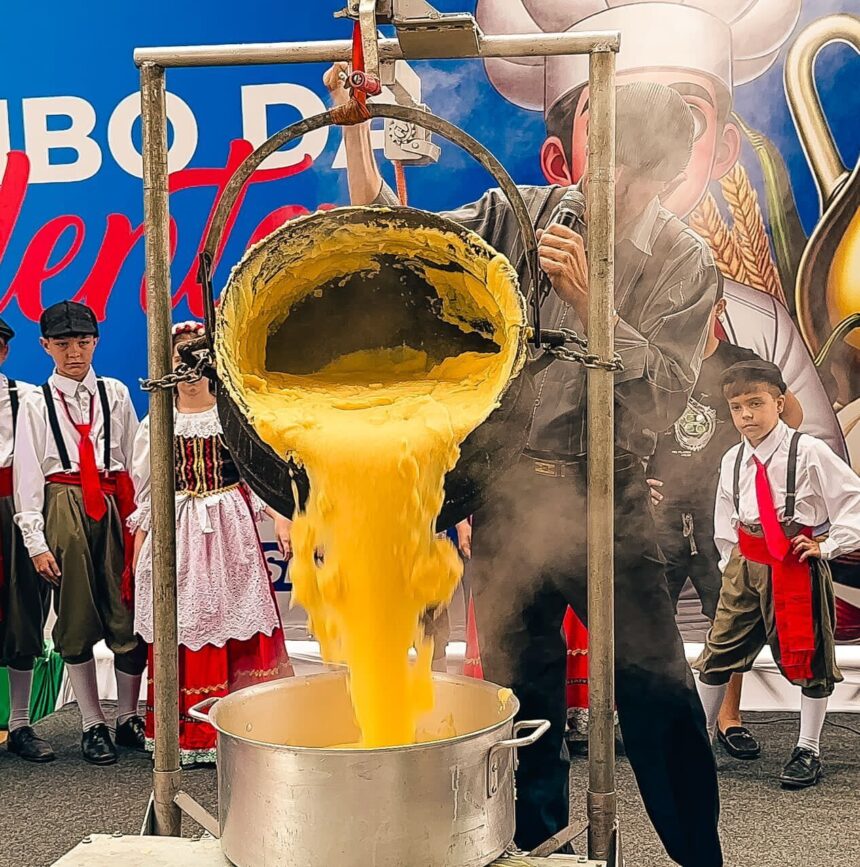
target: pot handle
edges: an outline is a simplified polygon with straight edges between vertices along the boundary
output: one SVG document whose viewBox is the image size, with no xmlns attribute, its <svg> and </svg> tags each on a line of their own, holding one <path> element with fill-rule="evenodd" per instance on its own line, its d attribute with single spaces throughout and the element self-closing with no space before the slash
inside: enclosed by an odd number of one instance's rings
<svg viewBox="0 0 860 867">
<path fill-rule="evenodd" d="M 193 706 L 188 711 L 188 715 L 196 721 L 207 723 L 212 725 L 208 714 L 202 711 L 209 711 L 221 698 L 216 696 L 207 698 Z"/>
<path fill-rule="evenodd" d="M 488 796 L 492 797 L 499 791 L 499 769 L 502 752 L 532 745 L 548 731 L 551 724 L 546 720 L 530 720 L 516 722 L 513 728 L 514 738 L 498 742 L 491 747 L 488 756 L 487 778 Z M 516 737 L 520 732 L 528 729 L 534 729 L 531 733 L 522 738 Z"/>
<path fill-rule="evenodd" d="M 539 281 L 541 276 L 535 230 L 527 207 L 515 183 L 499 160 L 483 145 L 452 123 L 421 109 L 391 104 L 373 104 L 366 107 L 370 118 L 385 118 L 403 121 L 428 130 L 465 150 L 493 176 L 510 204 L 523 242 L 528 281 L 521 289 L 532 309 L 534 346 L 541 346 Z M 206 329 L 210 347 L 214 347 L 215 323 L 214 270 L 230 217 L 246 184 L 266 158 L 289 143 L 319 129 L 341 124 L 336 111 L 327 111 L 296 122 L 274 134 L 245 158 L 232 174 L 221 195 L 204 238 L 203 248 L 199 255 L 197 282 L 202 287 Z"/>
</svg>

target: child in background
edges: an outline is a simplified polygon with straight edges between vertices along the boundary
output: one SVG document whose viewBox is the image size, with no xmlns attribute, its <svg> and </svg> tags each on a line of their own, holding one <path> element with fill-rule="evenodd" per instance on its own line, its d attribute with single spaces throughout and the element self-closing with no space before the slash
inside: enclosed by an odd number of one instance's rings
<svg viewBox="0 0 860 867">
<path fill-rule="evenodd" d="M 35 390 L 34 385 L 9 379 L 0 373 L 0 665 L 7 666 L 10 698 L 7 750 L 25 760 L 37 763 L 51 762 L 55 756 L 50 744 L 35 733 L 30 721 L 30 702 L 35 660 L 42 652 L 44 641 L 43 634 L 50 594 L 49 585 L 36 574 L 14 521 L 13 474 L 12 467 L 15 443 L 15 430 L 21 397 Z M 0 318 L 0 365 L 5 363 L 15 331 Z"/>
<path fill-rule="evenodd" d="M 255 524 L 267 512 L 273 519 L 282 554 L 290 558 L 290 521 L 269 509 L 244 485 L 225 445 L 213 395 L 206 378 L 177 384 L 174 449 L 175 460 L 178 622 L 179 628 L 180 752 L 182 765 L 215 762 L 215 730 L 188 717 L 188 709 L 204 698 L 223 695 L 240 688 L 292 674 L 275 599 Z M 129 522 L 135 533 L 136 602 L 135 617 L 137 631 L 148 641 L 153 641 L 151 572 L 149 419 L 143 421 L 134 445 L 133 472 L 139 507 Z M 180 362 L 178 347 L 203 335 L 202 324 L 190 321 L 173 327 L 174 366 Z M 150 676 L 146 720 L 147 749 L 154 747 L 154 698 Z"/>
<path fill-rule="evenodd" d="M 57 619 L 53 629 L 54 646 L 63 659 L 82 718 L 82 756 L 93 765 L 111 765 L 117 761 L 116 745 L 140 751 L 144 748 L 144 724 L 137 711 L 141 679 L 146 663 L 146 648 L 134 633 L 131 579 L 132 541 L 124 531 L 124 521 L 134 510 L 134 491 L 128 474 L 138 422 L 127 386 L 114 379 L 97 377 L 91 362 L 99 340 L 98 321 L 90 307 L 68 300 L 48 307 L 40 317 L 41 344 L 56 366 L 47 383 L 23 396 L 18 417 L 13 469 L 17 523 L 36 571 L 52 588 Z M 93 647 L 103 639 L 114 654 L 117 694 L 116 740 L 111 737 L 100 702 Z"/>
<path fill-rule="evenodd" d="M 721 285 L 712 314 L 712 321 L 698 378 L 684 413 L 670 429 L 660 435 L 647 468 L 659 545 L 666 559 L 666 576 L 670 595 L 675 608 L 688 578 L 698 594 L 703 615 L 713 623 L 722 583 L 718 552 L 714 543 L 714 506 L 722 456 L 740 439 L 721 389 L 721 378 L 728 369 L 739 362 L 761 360 L 753 351 L 720 339 L 721 320 L 726 308 Z M 729 754 L 738 759 L 756 759 L 760 753 L 760 745 L 742 722 L 740 709 L 742 674 L 735 674 L 731 679 L 718 721 L 717 738 Z M 796 398 L 787 391 L 782 419 L 791 427 L 797 429 L 803 421 L 803 412 Z"/>
<path fill-rule="evenodd" d="M 842 677 L 836 665 L 834 646 L 834 603 L 832 582 L 827 561 L 860 548 L 860 479 L 823 441 L 788 427 L 781 419 L 785 406 L 786 386 L 776 365 L 760 360 L 734 364 L 722 377 L 722 389 L 743 442 L 728 451 L 722 461 L 715 511 L 715 537 L 723 579 L 717 610 L 702 653 L 694 666 L 700 673 L 698 688 L 706 714 L 709 733 L 713 736 L 728 681 L 734 672 L 749 671 L 763 646 L 768 643 L 783 675 L 802 690 L 799 740 L 779 778 L 785 788 L 803 788 L 817 784 L 821 775 L 820 740 L 829 696 Z M 815 530 L 829 523 L 829 536 L 821 541 Z"/>
</svg>

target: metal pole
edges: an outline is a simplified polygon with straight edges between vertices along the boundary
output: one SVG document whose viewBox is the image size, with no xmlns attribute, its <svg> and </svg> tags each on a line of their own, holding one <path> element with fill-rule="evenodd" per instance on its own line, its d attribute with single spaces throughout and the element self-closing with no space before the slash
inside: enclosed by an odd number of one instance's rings
<svg viewBox="0 0 860 867">
<path fill-rule="evenodd" d="M 310 42 L 230 44 L 202 46 L 153 47 L 136 49 L 133 56 L 136 64 L 152 63 L 165 68 L 178 67 L 231 66 L 241 65 L 349 61 L 352 56 L 352 43 L 348 39 Z M 455 59 L 459 57 L 518 57 L 566 55 L 619 50 L 620 36 L 617 31 L 601 32 L 524 34 L 481 36 L 478 54 L 465 54 L 453 55 L 442 31 L 438 40 L 439 53 L 430 59 Z M 407 59 L 397 39 L 385 38 L 379 40 L 379 61 Z"/>
<path fill-rule="evenodd" d="M 614 372 L 590 367 L 587 381 L 588 467 L 587 534 L 588 553 L 589 717 L 589 782 L 587 801 L 589 824 L 588 845 L 590 858 L 607 859 L 612 848 L 616 815 L 614 713 Z M 588 334 L 589 351 L 607 360 L 613 357 L 615 209 L 614 186 L 615 156 L 615 54 L 608 50 L 591 54 L 589 88 L 588 184 L 587 189 L 589 285 Z"/>
<path fill-rule="evenodd" d="M 379 62 L 378 33 L 376 16 L 377 0 L 360 0 L 359 7 L 359 20 L 365 70 L 372 75 L 379 77 Z"/>
<path fill-rule="evenodd" d="M 155 713 L 154 798 L 153 832 L 161 836 L 179 836 L 181 831 L 181 813 L 174 800 L 180 786 L 179 735 L 178 637 L 176 589 L 175 507 L 172 391 L 158 388 L 150 394 L 151 515 L 153 586 Z M 167 127 L 164 69 L 146 62 L 141 68 L 141 108 L 143 143 L 143 161 L 149 374 L 151 379 L 159 379 L 172 371 L 171 332 L 171 305 L 167 148 Z"/>
</svg>

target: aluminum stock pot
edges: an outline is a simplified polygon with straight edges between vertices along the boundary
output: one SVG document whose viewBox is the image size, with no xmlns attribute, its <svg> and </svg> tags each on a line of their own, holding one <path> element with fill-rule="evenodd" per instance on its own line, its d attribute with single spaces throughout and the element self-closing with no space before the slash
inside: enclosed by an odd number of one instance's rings
<svg viewBox="0 0 860 867">
<path fill-rule="evenodd" d="M 359 735 L 350 703 L 346 671 L 340 669 L 247 688 L 221 699 L 209 698 L 189 710 L 194 719 L 210 723 L 217 731 L 220 840 L 225 856 L 238 867 L 486 867 L 503 853 L 514 837 L 514 775 L 517 749 L 531 745 L 549 729 L 549 721 L 513 721 L 520 706 L 515 696 L 493 684 L 459 676 L 434 674 L 435 707 L 419 724 L 419 732 L 457 732 L 452 737 L 425 743 L 379 749 L 347 749 L 341 745 L 357 742 Z"/>
</svg>

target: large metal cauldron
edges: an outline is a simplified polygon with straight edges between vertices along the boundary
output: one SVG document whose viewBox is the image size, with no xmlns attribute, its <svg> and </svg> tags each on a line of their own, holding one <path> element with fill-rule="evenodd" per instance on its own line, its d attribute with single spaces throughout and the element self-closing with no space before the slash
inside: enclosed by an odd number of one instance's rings
<svg viewBox="0 0 860 867">
<path fill-rule="evenodd" d="M 298 374 L 312 374 L 342 355 L 369 348 L 409 345 L 439 359 L 468 351 L 497 352 L 489 322 L 474 319 L 466 322 L 467 332 L 443 318 L 439 281 L 454 284 L 468 271 L 479 274 L 496 253 L 477 236 L 461 226 L 432 213 L 411 209 L 344 208 L 301 217 L 275 231 L 249 252 L 234 269 L 222 297 L 222 309 L 229 308 L 231 293 L 252 291 L 272 318 L 266 348 L 267 369 Z M 481 493 L 523 450 L 533 403 L 529 378 L 520 375 L 528 331 L 519 329 L 520 357 L 497 410 L 464 441 L 459 462 L 445 479 L 445 502 L 438 521 L 439 530 L 451 526 L 474 511 Z M 301 501 L 307 495 L 308 481 L 303 468 L 277 455 L 261 438 L 228 387 L 218 389 L 219 413 L 228 447 L 244 477 L 261 498 L 283 514 L 294 513 L 294 482 Z M 296 303 L 289 295 L 290 274 L 319 266 L 316 239 L 323 237 L 343 238 L 343 253 L 354 252 L 356 233 L 369 238 L 359 266 L 345 266 Z M 473 261 L 467 266 L 445 254 L 452 235 L 464 241 Z M 392 255 L 383 244 L 393 232 L 416 240 L 408 251 Z M 525 308 L 512 268 L 507 289 L 525 314 Z M 428 232 L 437 249 L 428 254 L 426 247 Z M 223 317 L 216 320 L 216 351 Z M 226 375 L 218 365 L 223 385 Z"/>
<path fill-rule="evenodd" d="M 458 736 L 434 742 L 372 750 L 325 748 L 357 741 L 359 735 L 350 704 L 346 673 L 339 670 L 247 688 L 222 699 L 207 699 L 189 712 L 193 718 L 211 723 L 218 731 L 219 824 L 223 852 L 236 867 L 486 867 L 502 854 L 514 837 L 514 773 L 517 749 L 533 744 L 549 727 L 548 721 L 512 722 L 520 706 L 514 696 L 492 684 L 463 677 L 434 674 L 435 707 L 419 725 L 419 731 L 444 732 L 453 724 Z"/>
<path fill-rule="evenodd" d="M 445 479 L 445 500 L 436 525 L 441 531 L 476 511 L 490 485 L 517 459 L 525 445 L 534 399 L 534 381 L 527 368 L 518 365 L 497 410 L 463 442 L 460 461 Z M 303 470 L 275 453 L 260 437 L 222 383 L 218 390 L 218 403 L 226 442 L 243 476 L 259 496 L 283 514 L 294 514 L 296 492 L 301 508 L 308 495 L 308 480 Z M 535 289 L 539 271 L 535 230 L 522 196 L 501 163 L 483 145 L 455 126 L 427 112 L 395 105 L 375 105 L 367 107 L 372 117 L 390 117 L 421 126 L 463 148 L 492 174 L 509 202 L 519 227 L 528 283 L 520 287 L 523 305 L 527 299 L 532 306 L 535 343 L 539 341 L 539 306 Z M 330 111 L 295 123 L 271 136 L 244 161 L 231 178 L 218 204 L 205 239 L 199 276 L 206 307 L 207 338 L 211 349 L 217 345 L 218 322 L 211 271 L 232 213 L 248 180 L 268 156 L 310 132 L 339 122 Z M 306 229 L 324 221 L 332 232 L 352 221 L 372 221 L 381 213 L 394 214 L 402 226 L 433 227 L 476 241 L 475 249 L 487 250 L 478 237 L 462 227 L 431 213 L 405 208 L 382 212 L 367 207 L 314 214 L 287 224 L 251 251 L 259 265 L 266 249 L 296 234 L 296 241 Z M 346 316 L 313 334 L 306 346 L 327 351 L 330 343 L 340 341 L 341 348 L 350 344 L 356 319 Z M 295 319 L 268 339 L 280 342 L 288 355 L 291 342 L 300 335 L 289 333 Z M 402 271 L 390 269 L 380 248 L 381 274 L 400 278 Z M 404 292 L 405 310 L 415 310 L 416 295 Z M 360 284 L 359 274 L 350 282 L 345 276 L 344 285 Z M 524 348 L 529 335 L 524 329 L 521 336 Z M 424 335 L 432 339 L 434 335 L 427 330 Z M 434 301 L 430 292 L 424 300 Z M 315 318 L 309 314 L 306 326 Z M 340 292 L 341 300 L 349 293 Z"/>
</svg>

